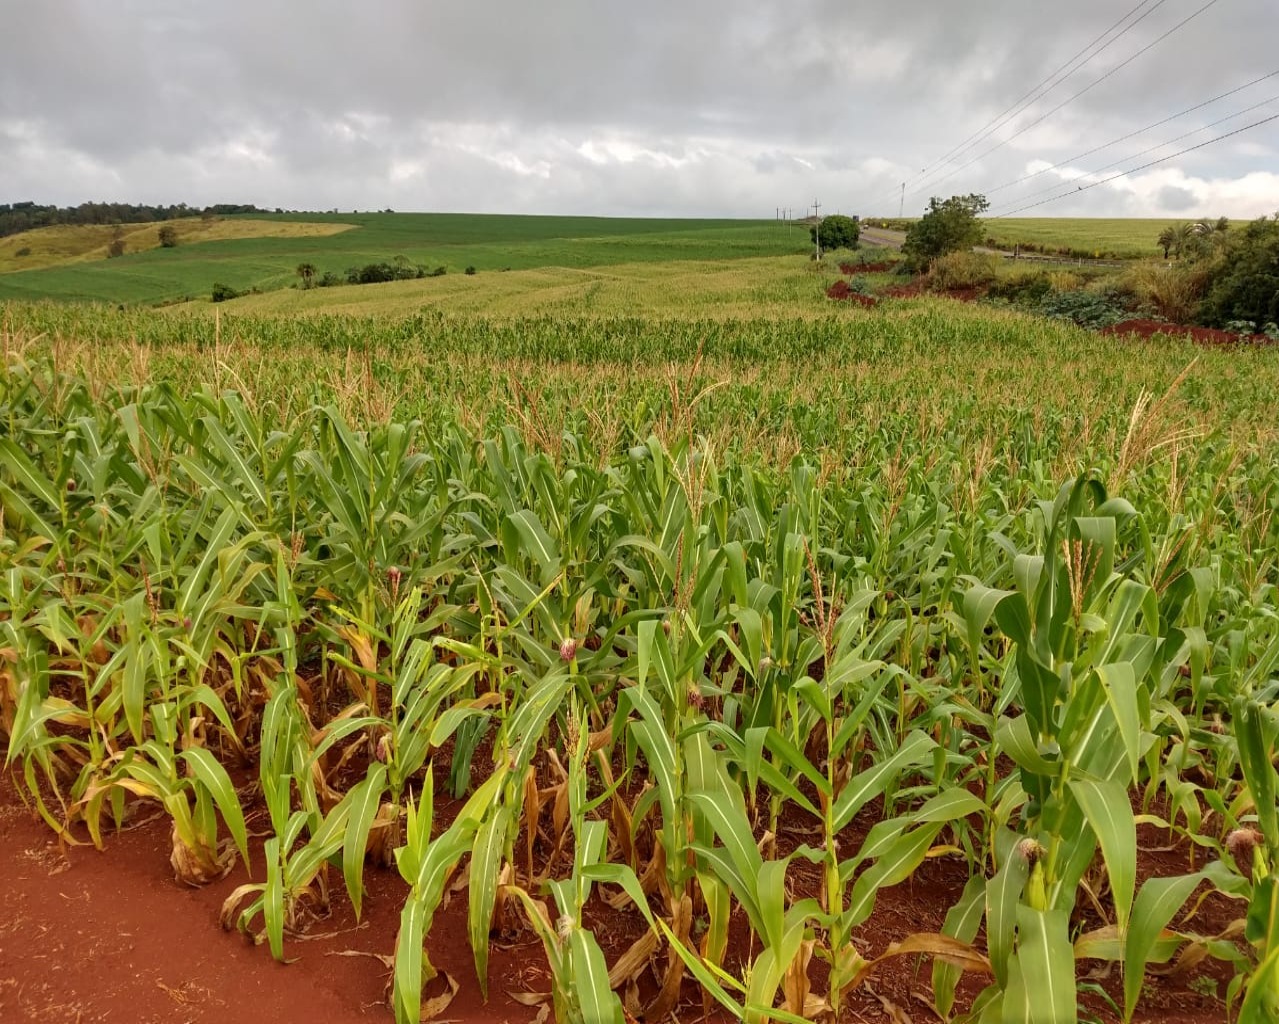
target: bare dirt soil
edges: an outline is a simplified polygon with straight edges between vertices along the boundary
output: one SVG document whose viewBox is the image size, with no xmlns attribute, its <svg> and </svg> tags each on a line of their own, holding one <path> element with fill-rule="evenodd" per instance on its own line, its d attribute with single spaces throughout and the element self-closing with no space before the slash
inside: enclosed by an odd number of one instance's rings
<svg viewBox="0 0 1279 1024">
<path fill-rule="evenodd" d="M 827 289 L 826 296 L 831 299 L 850 302 L 868 308 L 872 308 L 878 304 L 878 300 L 872 296 L 855 291 L 847 282 L 841 280 L 836 282 Z"/>
<path fill-rule="evenodd" d="M 1102 330 L 1100 334 L 1124 337 L 1135 336 L 1144 339 L 1157 335 L 1187 337 L 1201 344 L 1222 345 L 1253 344 L 1258 345 L 1275 344 L 1274 340 L 1265 335 L 1244 335 L 1211 328 L 1179 325 L 1148 319 L 1130 319 Z"/>
<path fill-rule="evenodd" d="M 91 1022 L 256 1024 L 391 1022 L 384 991 L 389 970 L 378 957 L 392 954 L 405 888 L 395 872 L 369 868 L 363 921 L 356 922 L 337 878 L 330 917 L 313 924 L 306 939 L 286 938 L 287 966 L 272 962 L 268 951 L 218 927 L 222 899 L 248 877 L 242 867 L 220 882 L 199 890 L 180 886 L 171 877 L 167 820 L 144 813 L 132 829 L 107 836 L 105 853 L 87 846 L 62 849 L 49 830 L 23 806 L 9 777 L 0 778 L 0 861 L 6 880 L 0 890 L 0 1022 Z M 442 1017 L 454 1024 L 532 1021 L 539 1012 L 512 999 L 511 992 L 545 992 L 549 986 L 542 946 L 527 929 L 499 937 L 492 952 L 490 1000 L 481 999 L 467 938 L 465 891 L 459 891 L 437 914 L 428 945 L 433 963 L 459 981 L 459 992 Z M 861 952 L 871 957 L 912 932 L 938 930 L 967 879 L 959 858 L 930 858 L 910 880 L 880 894 L 875 916 L 853 936 Z M 926 1004 L 931 968 L 911 956 L 889 960 L 851 997 L 842 1021 L 926 1021 L 935 1019 Z M 1209 962 L 1190 975 L 1149 978 L 1137 1019 L 1162 1024 L 1218 1024 L 1225 1009 L 1211 991 L 1223 993 L 1227 972 Z M 585 916 L 611 963 L 640 933 L 638 914 L 613 911 L 596 898 Z M 1184 850 L 1159 850 L 1163 837 L 1143 834 L 1142 876 L 1186 871 Z M 1215 935 L 1238 913 L 1222 899 L 1211 897 L 1198 909 L 1193 930 Z M 728 965 L 738 967 L 751 954 L 740 910 L 733 920 Z M 820 879 L 800 860 L 787 880 L 795 896 L 816 895 Z M 779 853 L 811 840 L 803 820 L 786 818 L 780 831 Z M 706 1020 L 698 990 L 687 981 L 677 1020 Z M 1115 1014 L 1095 995 L 1081 994 L 1081 1005 L 1098 1020 L 1113 1021 Z M 969 974 L 960 989 L 961 1003 L 979 992 L 985 979 Z M 1100 980 L 1113 997 L 1119 994 L 1117 969 Z M 876 814 L 873 806 L 853 830 L 863 832 Z M 824 969 L 814 960 L 813 981 L 820 990 Z M 641 981 L 642 994 L 656 990 L 651 974 Z M 254 818 L 249 828 L 263 829 L 264 819 Z"/>
</svg>

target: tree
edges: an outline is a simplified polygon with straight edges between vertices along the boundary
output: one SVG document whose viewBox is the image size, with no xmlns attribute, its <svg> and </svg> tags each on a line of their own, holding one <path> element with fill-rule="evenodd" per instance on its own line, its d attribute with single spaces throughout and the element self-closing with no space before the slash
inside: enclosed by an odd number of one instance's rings
<svg viewBox="0 0 1279 1024">
<path fill-rule="evenodd" d="M 1176 243 L 1177 239 L 1176 233 L 1174 227 L 1170 225 L 1161 230 L 1157 240 L 1157 245 L 1163 249 L 1163 257 L 1165 260 L 1169 259 L 1171 251 Z"/>
<path fill-rule="evenodd" d="M 108 258 L 117 258 L 125 254 L 126 244 L 123 238 L 115 238 L 109 243 L 107 251 Z"/>
<path fill-rule="evenodd" d="M 171 224 L 164 224 L 159 229 L 158 234 L 158 238 L 160 246 L 166 248 L 176 247 L 178 243 L 176 230 Z"/>
<path fill-rule="evenodd" d="M 965 196 L 954 196 L 944 201 L 937 197 L 931 197 L 927 213 L 908 229 L 903 249 L 909 268 L 915 271 L 926 269 L 934 259 L 951 252 L 966 250 L 980 243 L 984 237 L 979 215 L 990 207 L 984 195 L 970 194 Z"/>
<path fill-rule="evenodd" d="M 317 269 L 315 265 L 309 262 L 303 262 L 297 266 L 296 271 L 302 281 L 303 289 L 310 288 L 317 273 Z"/>
<path fill-rule="evenodd" d="M 1188 225 L 1188 232 L 1182 242 L 1180 254 L 1194 260 L 1201 260 L 1222 251 L 1229 237 L 1229 220 L 1223 217 L 1215 221 L 1205 218 Z"/>
<path fill-rule="evenodd" d="M 1204 319 L 1211 324 L 1224 325 L 1233 321 L 1249 321 L 1258 329 L 1264 329 L 1267 323 L 1279 323 L 1279 215 L 1272 219 L 1263 218 L 1250 224 L 1225 248 L 1203 307 Z"/>
<path fill-rule="evenodd" d="M 815 243 L 820 239 L 821 250 L 829 251 L 837 249 L 853 249 L 857 247 L 860 233 L 860 226 L 857 218 L 837 214 L 826 217 L 810 229 L 810 236 Z"/>
</svg>

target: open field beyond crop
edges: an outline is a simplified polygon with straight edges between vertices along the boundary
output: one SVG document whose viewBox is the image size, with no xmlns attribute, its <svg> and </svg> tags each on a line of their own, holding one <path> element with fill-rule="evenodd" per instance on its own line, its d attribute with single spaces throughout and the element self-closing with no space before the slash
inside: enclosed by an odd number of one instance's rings
<svg viewBox="0 0 1279 1024">
<path fill-rule="evenodd" d="M 48 299 L 143 304 L 209 298 L 214 282 L 242 291 L 284 289 L 298 283 L 297 266 L 307 261 L 323 273 L 343 274 L 349 267 L 402 258 L 429 268 L 444 267 L 448 274 L 460 274 L 470 265 L 482 273 L 544 267 L 575 268 L 669 260 L 728 259 L 793 254 L 807 249 L 807 229 L 770 222 L 432 214 L 319 214 L 228 216 L 205 226 L 195 221 L 189 245 L 180 236 L 178 247 L 135 252 L 131 244 L 122 258 L 104 259 L 111 227 L 45 229 L 25 235 L 22 244 L 0 239 L 0 270 L 30 265 L 6 254 L 30 247 L 32 261 L 43 251 L 47 260 L 74 257 L 55 266 L 0 274 L 0 299 Z M 149 244 L 156 229 L 126 226 L 126 233 L 136 230 Z M 251 223 L 245 238 L 234 235 L 237 223 Z"/>
<path fill-rule="evenodd" d="M 999 248 L 1011 251 L 1017 245 L 1029 245 L 1049 253 L 1091 257 L 1130 259 L 1137 258 L 1153 258 L 1162 254 L 1156 242 L 1163 228 L 1179 223 L 1175 220 L 1147 218 L 1093 218 L 1003 217 L 991 216 L 983 220 L 984 230 L 988 240 Z M 866 223 L 887 225 L 903 230 L 911 220 L 871 218 Z"/>
<path fill-rule="evenodd" d="M 102 261 L 108 259 L 108 246 L 117 236 L 125 247 L 125 252 L 137 254 L 160 248 L 159 229 L 166 225 L 172 228 L 178 245 L 194 245 L 205 242 L 265 238 L 311 239 L 334 235 L 351 229 L 352 225 L 333 222 L 319 223 L 303 221 L 266 220 L 252 217 L 220 217 L 211 219 L 185 218 L 144 224 L 59 226 L 36 229 L 0 238 L 0 273 Z"/>
<path fill-rule="evenodd" d="M 1016 245 L 1028 243 L 1048 249 L 1059 248 L 1073 252 L 1122 258 L 1152 258 L 1162 254 L 1156 242 L 1163 229 L 1178 222 L 1173 220 L 1130 218 L 989 218 L 985 223 L 987 235 L 995 239 L 1000 247 L 1010 249 Z"/>
</svg>

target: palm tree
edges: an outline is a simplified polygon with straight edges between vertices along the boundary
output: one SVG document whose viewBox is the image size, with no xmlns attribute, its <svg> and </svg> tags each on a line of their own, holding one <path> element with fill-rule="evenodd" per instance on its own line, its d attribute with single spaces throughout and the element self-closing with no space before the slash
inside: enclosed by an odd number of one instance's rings
<svg viewBox="0 0 1279 1024">
<path fill-rule="evenodd" d="M 1175 257 L 1180 258 L 1188 250 L 1197 234 L 1196 225 L 1183 223 L 1174 225 L 1170 225 L 1162 230 L 1156 243 L 1164 250 L 1164 258 L 1168 259 L 1170 251 Z"/>
<path fill-rule="evenodd" d="M 303 283 L 303 288 L 310 288 L 313 280 L 317 272 L 316 266 L 309 262 L 303 262 L 297 266 L 296 271 L 301 278 Z"/>
</svg>

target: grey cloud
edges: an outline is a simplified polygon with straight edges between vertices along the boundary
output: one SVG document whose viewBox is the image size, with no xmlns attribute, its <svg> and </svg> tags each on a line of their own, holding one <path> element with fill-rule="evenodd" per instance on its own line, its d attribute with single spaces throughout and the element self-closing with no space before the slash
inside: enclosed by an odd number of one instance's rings
<svg viewBox="0 0 1279 1024">
<path fill-rule="evenodd" d="M 1226 0 L 1034 129 L 962 171 L 964 163 L 1101 75 L 1198 7 L 1201 0 L 1147 0 L 1148 19 L 999 133 L 940 170 L 918 174 L 1006 108 L 1133 6 L 1083 0 L 1069 7 L 1003 0 L 966 5 L 906 0 L 890 5 L 806 0 L 780 5 L 755 0 L 606 4 L 593 0 L 442 2 L 438 0 L 374 0 L 358 7 L 335 0 L 175 4 L 160 0 L 0 0 L 0 199 L 180 201 L 256 200 L 264 205 L 759 215 L 821 197 L 848 210 L 895 211 L 899 181 L 911 178 L 910 208 L 921 210 L 930 192 L 979 191 L 1022 175 L 1033 161 L 1057 162 L 1269 71 L 1279 20 L 1273 0 Z M 1196 182 L 1098 188 L 1042 210 L 1046 213 L 1170 212 L 1188 193 L 1235 216 L 1270 210 L 1279 121 L 1243 137 L 1168 163 Z M 1279 92 L 1279 77 L 1207 111 L 1079 164 L 1086 171 Z"/>
<path fill-rule="evenodd" d="M 1160 206 L 1172 212 L 1182 212 L 1192 210 L 1198 206 L 1200 200 L 1195 192 L 1186 188 L 1175 186 L 1165 186 L 1158 191 L 1157 200 Z"/>
</svg>

